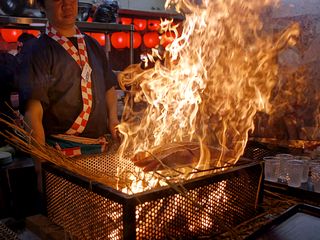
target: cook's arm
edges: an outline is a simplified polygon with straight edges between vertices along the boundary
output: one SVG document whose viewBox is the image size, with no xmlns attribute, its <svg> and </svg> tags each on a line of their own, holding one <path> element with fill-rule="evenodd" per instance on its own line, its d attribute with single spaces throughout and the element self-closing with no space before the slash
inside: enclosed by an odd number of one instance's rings
<svg viewBox="0 0 320 240">
<path fill-rule="evenodd" d="M 45 135 L 43 126 L 42 122 L 43 114 L 43 109 L 40 101 L 36 100 L 29 100 L 26 107 L 25 117 L 25 121 L 30 128 L 30 132 L 33 138 L 40 144 L 44 145 L 45 143 Z M 37 174 L 38 183 L 37 186 L 39 192 L 42 192 L 42 181 L 41 166 L 41 162 L 42 160 L 36 157 L 33 157 L 35 161 L 35 170 Z"/>
<path fill-rule="evenodd" d="M 43 145 L 45 144 L 45 135 L 43 126 L 42 122 L 43 114 L 43 109 L 40 101 L 36 100 L 29 100 L 26 107 L 25 120 L 26 124 L 27 123 L 31 130 L 31 134 L 34 139 L 39 143 Z"/>
</svg>

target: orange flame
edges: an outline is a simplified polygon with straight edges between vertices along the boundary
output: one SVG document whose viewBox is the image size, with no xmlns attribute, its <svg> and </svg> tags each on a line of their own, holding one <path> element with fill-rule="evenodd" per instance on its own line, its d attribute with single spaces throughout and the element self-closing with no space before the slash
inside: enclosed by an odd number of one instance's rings
<svg viewBox="0 0 320 240">
<path fill-rule="evenodd" d="M 185 0 L 167 0 L 166 6 L 175 5 L 178 11 L 186 12 L 186 18 L 182 25 L 183 29 L 181 36 L 174 39 L 172 43 L 166 46 L 166 53 L 164 59 L 156 61 L 153 68 L 142 70 L 139 65 L 131 66 L 122 73 L 126 82 L 121 84 L 132 87 L 133 106 L 127 105 L 125 109 L 125 118 L 119 127 L 119 131 L 124 135 L 124 140 L 120 148 L 120 153 L 129 152 L 133 154 L 143 151 L 152 151 L 155 147 L 167 145 L 176 142 L 195 142 L 199 144 L 201 155 L 196 167 L 202 169 L 229 164 L 235 164 L 243 152 L 247 141 L 249 131 L 254 130 L 253 119 L 257 111 L 269 109 L 268 103 L 272 89 L 277 81 L 278 68 L 276 58 L 279 51 L 289 45 L 294 45 L 299 32 L 299 25 L 293 25 L 276 39 L 264 30 L 261 15 L 266 8 L 276 4 L 276 1 L 270 0 L 259 1 L 253 0 L 236 1 L 232 0 L 219 0 L 215 1 L 203 0 L 201 4 L 195 4 L 191 1 Z M 169 25 L 165 22 L 161 25 L 163 29 Z M 218 150 L 213 153 L 211 146 Z M 169 27 L 169 31 L 176 30 Z"/>
</svg>

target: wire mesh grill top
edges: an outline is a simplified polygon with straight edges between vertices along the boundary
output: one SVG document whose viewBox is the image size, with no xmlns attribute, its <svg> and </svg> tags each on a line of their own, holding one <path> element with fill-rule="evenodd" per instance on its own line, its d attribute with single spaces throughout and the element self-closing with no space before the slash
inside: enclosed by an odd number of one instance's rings
<svg viewBox="0 0 320 240">
<path fill-rule="evenodd" d="M 135 166 L 134 165 L 128 158 L 120 158 L 118 152 L 117 154 L 115 150 L 112 150 L 107 153 L 94 154 L 90 155 L 83 155 L 80 157 L 75 158 L 75 164 L 79 165 L 82 168 L 86 170 L 86 172 L 98 173 L 102 175 L 105 175 L 105 177 L 111 176 L 115 176 L 119 171 L 123 170 L 134 171 Z M 89 177 L 90 179 L 90 176 L 86 176 Z"/>
<path fill-rule="evenodd" d="M 269 147 L 267 145 L 257 142 L 253 141 L 249 141 L 247 144 L 245 151 L 243 156 L 250 159 L 261 161 L 265 157 L 270 156 L 274 156 L 277 154 L 285 153 L 289 153 L 295 155 L 299 155 L 303 153 L 303 149 L 295 148 L 290 148 L 282 147 L 274 145 Z"/>
</svg>

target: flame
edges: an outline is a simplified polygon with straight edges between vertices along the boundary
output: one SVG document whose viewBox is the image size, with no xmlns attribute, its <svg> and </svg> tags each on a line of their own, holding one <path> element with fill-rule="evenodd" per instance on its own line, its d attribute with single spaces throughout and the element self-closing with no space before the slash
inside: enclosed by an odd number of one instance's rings
<svg viewBox="0 0 320 240">
<path fill-rule="evenodd" d="M 121 190 L 124 193 L 129 194 L 138 193 L 155 188 L 157 186 L 166 186 L 167 184 L 164 180 L 154 176 L 154 174 L 150 172 L 146 173 L 142 171 L 138 168 L 136 167 L 134 172 L 132 173 L 126 174 L 126 181 L 130 183 L 129 185 L 122 188 L 122 187 L 118 186 L 117 189 Z"/>
<path fill-rule="evenodd" d="M 166 46 L 166 51 L 161 60 L 155 60 L 154 67 L 144 70 L 138 65 L 131 66 L 122 73 L 122 86 L 131 86 L 131 102 L 125 108 L 124 121 L 118 126 L 124 141 L 119 149 L 121 153 L 128 152 L 135 154 L 142 151 L 152 151 L 156 147 L 168 145 L 175 142 L 197 142 L 201 148 L 201 155 L 197 164 L 198 168 L 202 169 L 229 164 L 235 164 L 243 152 L 248 138 L 248 132 L 254 130 L 253 119 L 257 111 L 270 109 L 268 102 L 270 98 L 271 92 L 277 81 L 278 68 L 276 57 L 280 50 L 289 45 L 294 45 L 299 32 L 298 24 L 293 25 L 276 38 L 265 30 L 261 16 L 268 7 L 276 5 L 278 1 L 268 0 L 261 1 L 251 0 L 244 0 L 238 1 L 230 0 L 204 1 L 200 4 L 195 4 L 191 1 L 185 0 L 167 0 L 166 6 L 175 5 L 177 10 L 185 13 L 186 20 L 181 24 L 183 30 L 180 36 L 175 38 L 172 43 Z M 177 26 L 171 27 L 167 20 L 161 23 L 162 30 L 177 32 Z M 151 60 L 159 59 L 160 53 L 154 50 L 153 58 L 149 56 L 145 59 Z M 209 146 L 215 147 L 218 151 L 213 153 Z"/>
</svg>

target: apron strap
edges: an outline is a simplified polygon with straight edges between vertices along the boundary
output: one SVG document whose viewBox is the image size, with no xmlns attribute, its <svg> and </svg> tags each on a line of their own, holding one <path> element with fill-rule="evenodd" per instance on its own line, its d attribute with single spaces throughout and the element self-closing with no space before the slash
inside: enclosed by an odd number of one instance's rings
<svg viewBox="0 0 320 240">
<path fill-rule="evenodd" d="M 46 34 L 51 38 L 57 42 L 65 49 L 78 65 L 82 71 L 81 76 L 81 90 L 83 106 L 82 110 L 70 128 L 66 133 L 70 135 L 77 135 L 81 134 L 84 130 L 88 122 L 92 107 L 92 91 L 91 72 L 92 70 L 88 62 L 88 57 L 86 45 L 84 37 L 81 33 L 77 27 L 76 30 L 76 34 L 78 46 L 78 49 L 74 46 L 70 40 L 58 32 L 47 22 L 46 30 Z"/>
</svg>

